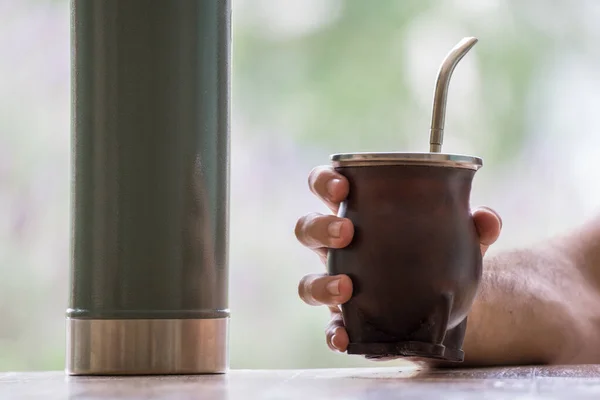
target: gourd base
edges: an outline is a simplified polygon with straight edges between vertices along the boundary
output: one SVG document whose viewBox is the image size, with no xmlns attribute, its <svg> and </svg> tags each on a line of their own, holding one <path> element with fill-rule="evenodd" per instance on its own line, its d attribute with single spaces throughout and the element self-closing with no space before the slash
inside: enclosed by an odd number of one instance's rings
<svg viewBox="0 0 600 400">
<path fill-rule="evenodd" d="M 438 359 L 451 362 L 461 362 L 465 359 L 463 350 L 449 348 L 443 345 L 438 345 L 429 343 L 414 341 L 405 341 L 403 342 L 375 343 L 350 343 L 347 349 L 348 354 L 359 355 L 363 355 L 370 359 L 374 359 L 398 357 L 418 357 L 423 358 Z"/>
</svg>

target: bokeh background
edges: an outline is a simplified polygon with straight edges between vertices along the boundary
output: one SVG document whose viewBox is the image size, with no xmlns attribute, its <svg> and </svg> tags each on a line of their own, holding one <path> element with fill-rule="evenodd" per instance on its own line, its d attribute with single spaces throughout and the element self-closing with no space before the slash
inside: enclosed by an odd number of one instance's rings
<svg viewBox="0 0 600 400">
<path fill-rule="evenodd" d="M 305 180 L 312 167 L 327 162 L 330 153 L 346 151 L 427 151 L 432 94 L 437 69 L 446 52 L 464 36 L 476 36 L 481 40 L 456 68 L 449 91 L 444 151 L 480 155 L 486 162 L 474 181 L 473 205 L 486 204 L 502 213 L 505 229 L 494 251 L 526 245 L 572 228 L 596 213 L 600 200 L 598 157 L 600 137 L 597 114 L 600 107 L 600 2 L 592 0 L 558 1 L 536 0 L 233 0 L 234 9 L 231 225 L 231 362 L 233 368 L 297 368 L 376 365 L 358 358 L 331 353 L 325 345 L 323 329 L 328 319 L 327 310 L 306 306 L 297 298 L 296 287 L 301 275 L 323 269 L 317 257 L 296 243 L 293 230 L 296 219 L 307 211 L 327 211 L 309 192 Z M 0 370 L 62 369 L 64 360 L 64 315 L 68 291 L 70 209 L 69 202 L 70 155 L 69 4 L 67 0 L 0 0 Z"/>
</svg>

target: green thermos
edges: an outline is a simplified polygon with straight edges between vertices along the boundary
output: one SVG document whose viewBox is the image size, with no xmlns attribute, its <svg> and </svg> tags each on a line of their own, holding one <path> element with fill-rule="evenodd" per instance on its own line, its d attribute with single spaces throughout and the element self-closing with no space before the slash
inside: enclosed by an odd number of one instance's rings
<svg viewBox="0 0 600 400">
<path fill-rule="evenodd" d="M 230 0 L 72 0 L 72 211 L 72 253 L 70 302 L 66 317 L 67 327 L 66 373 L 73 375 L 189 374 L 226 372 L 228 368 L 228 244 L 231 8 Z"/>
</svg>

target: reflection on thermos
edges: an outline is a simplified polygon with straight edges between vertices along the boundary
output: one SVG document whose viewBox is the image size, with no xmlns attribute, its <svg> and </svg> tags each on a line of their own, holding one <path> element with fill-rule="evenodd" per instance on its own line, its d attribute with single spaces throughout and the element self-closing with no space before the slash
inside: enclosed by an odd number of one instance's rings
<svg viewBox="0 0 600 400">
<path fill-rule="evenodd" d="M 101 374 L 117 375 L 138 374 L 221 373 L 228 369 L 228 252 L 230 61 L 231 0 L 208 1 L 74 0 L 72 6 L 73 229 L 70 303 L 67 312 L 67 373 L 72 375 Z"/>
</svg>

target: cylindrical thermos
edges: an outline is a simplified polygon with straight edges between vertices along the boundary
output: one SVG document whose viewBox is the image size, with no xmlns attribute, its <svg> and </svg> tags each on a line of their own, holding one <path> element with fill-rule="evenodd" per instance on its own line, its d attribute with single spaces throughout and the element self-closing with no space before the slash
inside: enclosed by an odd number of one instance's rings
<svg viewBox="0 0 600 400">
<path fill-rule="evenodd" d="M 228 369 L 228 230 L 231 0 L 206 1 L 202 0 L 72 0 L 72 151 L 73 161 L 71 294 L 66 317 L 67 327 L 66 373 L 73 375 L 103 374 L 107 375 L 223 373 Z"/>
</svg>

